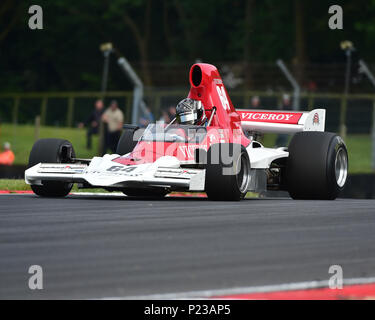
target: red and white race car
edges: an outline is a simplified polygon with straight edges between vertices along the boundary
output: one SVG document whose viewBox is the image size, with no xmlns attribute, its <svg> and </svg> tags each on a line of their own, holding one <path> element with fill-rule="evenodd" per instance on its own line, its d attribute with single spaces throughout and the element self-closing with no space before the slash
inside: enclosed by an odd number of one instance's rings
<svg viewBox="0 0 375 320">
<path fill-rule="evenodd" d="M 34 144 L 29 160 L 29 167 L 25 173 L 25 179 L 36 195 L 48 197 L 62 197 L 67 195 L 75 182 L 81 188 L 104 188 L 111 191 L 121 191 L 130 196 L 162 197 L 173 191 L 206 192 L 210 200 L 241 200 L 249 191 L 262 192 L 266 190 L 287 190 L 293 199 L 335 199 L 345 186 L 348 168 L 348 154 L 343 140 L 337 134 L 325 132 L 325 109 L 318 109 L 307 112 L 253 110 L 234 109 L 219 73 L 215 66 L 207 64 L 196 64 L 191 67 L 189 79 L 191 87 L 188 98 L 200 101 L 204 108 L 207 119 L 205 125 L 182 125 L 173 121 L 169 124 L 151 124 L 142 132 L 135 126 L 126 125 L 117 148 L 117 154 L 110 154 L 90 159 L 76 158 L 73 146 L 69 141 L 58 139 L 41 139 Z M 274 148 L 265 148 L 256 138 L 259 133 L 294 133 L 288 147 Z"/>
</svg>

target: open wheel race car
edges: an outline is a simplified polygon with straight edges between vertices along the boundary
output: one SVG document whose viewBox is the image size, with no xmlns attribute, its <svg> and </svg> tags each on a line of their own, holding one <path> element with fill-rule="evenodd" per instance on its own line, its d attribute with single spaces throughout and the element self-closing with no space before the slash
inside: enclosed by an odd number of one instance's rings
<svg viewBox="0 0 375 320">
<path fill-rule="evenodd" d="M 249 191 L 262 192 L 266 190 L 287 190 L 293 199 L 335 199 L 345 186 L 348 168 L 348 155 L 344 141 L 337 134 L 325 132 L 325 109 L 318 109 L 307 112 L 253 110 L 234 109 L 218 71 L 212 64 L 196 64 L 191 67 L 189 80 L 191 87 L 187 100 L 197 102 L 202 109 L 206 120 L 199 124 L 181 121 L 182 116 L 168 124 L 151 124 L 142 132 L 135 126 L 125 125 L 123 133 L 119 141 L 116 154 L 108 154 L 90 159 L 77 158 L 72 144 L 68 140 L 54 139 L 41 139 L 34 144 L 29 159 L 29 167 L 25 173 L 25 179 L 36 195 L 47 197 L 63 197 L 68 195 L 74 183 L 80 188 L 102 188 L 112 191 L 121 191 L 129 196 L 150 197 L 163 197 L 172 191 L 206 192 L 210 200 L 241 200 Z M 276 148 L 266 148 L 256 139 L 259 133 L 295 133 L 288 147 Z"/>
</svg>

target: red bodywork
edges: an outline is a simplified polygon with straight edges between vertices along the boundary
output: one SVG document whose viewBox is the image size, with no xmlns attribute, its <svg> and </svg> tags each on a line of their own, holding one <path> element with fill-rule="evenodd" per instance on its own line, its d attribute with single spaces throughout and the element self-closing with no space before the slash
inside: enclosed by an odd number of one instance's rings
<svg viewBox="0 0 375 320">
<path fill-rule="evenodd" d="M 209 120 L 213 107 L 216 107 L 216 113 L 213 118 L 211 124 L 207 129 L 207 134 L 203 141 L 198 143 L 184 142 L 140 141 L 130 154 L 114 159 L 115 162 L 126 165 L 130 165 L 153 162 L 163 156 L 172 156 L 176 157 L 181 161 L 194 161 L 194 149 L 199 148 L 207 150 L 213 143 L 239 143 L 246 147 L 252 142 L 246 137 L 241 127 L 241 118 L 238 112 L 235 110 L 218 71 L 216 67 L 212 65 L 199 63 L 192 66 L 190 70 L 190 74 L 189 78 L 191 87 L 188 96 L 189 98 L 201 101 L 205 109 L 206 115 Z"/>
</svg>

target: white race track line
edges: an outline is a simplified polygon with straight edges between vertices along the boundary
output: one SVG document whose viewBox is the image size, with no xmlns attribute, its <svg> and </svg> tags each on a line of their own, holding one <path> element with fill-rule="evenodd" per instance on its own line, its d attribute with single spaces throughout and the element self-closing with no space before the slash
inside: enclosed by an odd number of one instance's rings
<svg viewBox="0 0 375 320">
<path fill-rule="evenodd" d="M 92 196 L 100 196 L 119 197 L 127 197 L 124 193 L 118 192 L 77 192 L 73 192 L 68 195 L 73 195 Z M 0 197 L 2 195 L 31 195 L 29 194 L 33 195 L 33 193 L 0 193 Z M 170 195 L 165 196 L 168 197 L 170 197 Z"/>
<path fill-rule="evenodd" d="M 193 291 L 174 293 L 143 295 L 133 296 L 111 297 L 104 297 L 98 299 L 100 300 L 165 300 L 188 299 L 205 299 L 215 297 L 224 296 L 222 297 L 240 294 L 262 293 L 273 292 L 300 290 L 323 288 L 328 287 L 328 280 L 321 281 L 314 281 L 283 284 L 260 286 L 244 287 L 240 287 L 224 289 Z M 344 279 L 343 285 L 355 285 L 375 283 L 375 277 L 370 277 L 368 278 L 360 278 Z"/>
<path fill-rule="evenodd" d="M 123 197 L 128 197 L 122 193 L 116 193 L 118 192 L 110 193 L 104 193 L 106 192 L 101 193 L 97 192 L 98 193 L 86 192 L 73 192 L 68 195 L 73 195 L 92 196 L 104 196 Z M 2 195 L 24 195 L 33 195 L 33 193 L 0 193 L 0 197 Z"/>
</svg>

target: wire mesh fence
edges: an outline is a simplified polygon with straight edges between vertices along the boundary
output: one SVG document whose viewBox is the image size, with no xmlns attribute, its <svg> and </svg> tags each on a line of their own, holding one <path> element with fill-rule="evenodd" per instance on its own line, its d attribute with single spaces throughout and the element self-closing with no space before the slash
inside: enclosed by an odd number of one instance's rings
<svg viewBox="0 0 375 320">
<path fill-rule="evenodd" d="M 84 121 L 93 108 L 96 99 L 102 97 L 100 92 L 69 92 L 65 93 L 43 93 L 21 94 L 0 94 L 0 121 L 4 123 L 25 124 L 33 124 L 36 116 L 41 116 L 41 125 L 74 127 L 80 122 Z M 310 110 L 314 108 L 323 108 L 327 110 L 326 130 L 339 132 L 341 125 L 346 125 L 348 134 L 370 134 L 372 127 L 372 116 L 375 99 L 375 94 L 354 94 L 347 96 L 346 111 L 342 109 L 346 98 L 339 94 L 301 94 L 300 110 Z M 260 101 L 258 108 L 274 110 L 280 108 L 282 93 L 270 93 L 266 91 L 234 91 L 229 93 L 235 108 L 251 108 L 251 99 L 256 96 Z M 155 117 L 159 118 L 163 110 L 175 105 L 186 96 L 186 90 L 160 90 L 154 89 L 145 91 L 145 100 Z M 117 100 L 125 115 L 126 121 L 130 122 L 132 109 L 131 111 L 132 92 L 108 92 L 105 97 L 107 104 L 113 99 Z M 345 123 L 340 123 L 341 112 L 345 112 Z"/>
</svg>

